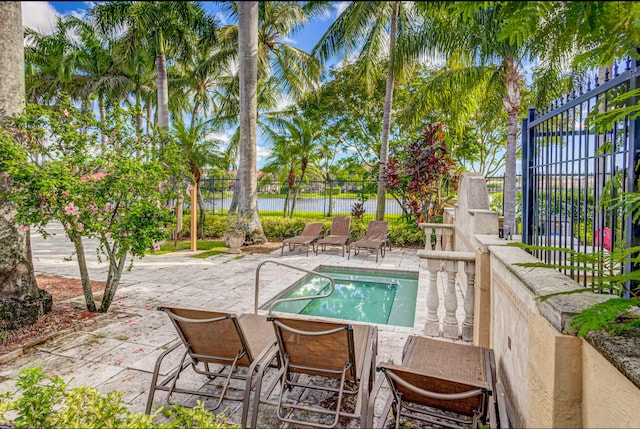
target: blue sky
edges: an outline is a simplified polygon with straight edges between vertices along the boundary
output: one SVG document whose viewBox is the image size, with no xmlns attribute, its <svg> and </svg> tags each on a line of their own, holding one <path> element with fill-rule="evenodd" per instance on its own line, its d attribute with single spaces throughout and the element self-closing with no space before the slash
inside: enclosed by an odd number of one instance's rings
<svg viewBox="0 0 640 429">
<path fill-rule="evenodd" d="M 57 15 L 71 15 L 83 17 L 87 10 L 96 2 L 84 1 L 67 2 L 57 1 L 55 2 L 22 2 L 23 22 L 24 26 L 36 29 L 43 33 L 50 33 Z M 305 51 L 309 52 L 336 17 L 345 9 L 349 2 L 334 2 L 333 8 L 324 15 L 309 22 L 297 33 L 291 36 L 286 42 Z M 221 11 L 221 2 L 205 1 L 202 3 L 206 10 L 215 15 L 222 25 L 228 24 L 227 18 Z M 263 165 L 270 152 L 268 147 L 258 139 L 258 169 Z M 215 136 L 227 141 L 233 131 L 229 131 Z M 334 64 L 337 59 L 333 59 L 328 65 Z"/>
</svg>

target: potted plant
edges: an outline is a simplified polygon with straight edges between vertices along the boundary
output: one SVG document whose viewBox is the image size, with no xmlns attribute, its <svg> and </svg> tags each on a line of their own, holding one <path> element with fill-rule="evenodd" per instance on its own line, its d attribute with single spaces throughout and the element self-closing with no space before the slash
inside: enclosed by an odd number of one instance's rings
<svg viewBox="0 0 640 429">
<path fill-rule="evenodd" d="M 238 217 L 231 219 L 227 228 L 224 234 L 224 239 L 225 243 L 228 248 L 228 253 L 241 253 L 240 247 L 244 244 L 246 235 L 249 231 L 249 225 L 246 219 L 238 216 Z"/>
</svg>

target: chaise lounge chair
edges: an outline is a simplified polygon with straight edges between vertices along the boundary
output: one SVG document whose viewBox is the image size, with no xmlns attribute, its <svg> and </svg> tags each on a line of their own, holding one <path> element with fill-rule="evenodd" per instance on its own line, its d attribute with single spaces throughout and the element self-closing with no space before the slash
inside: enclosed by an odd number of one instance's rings
<svg viewBox="0 0 640 429">
<path fill-rule="evenodd" d="M 266 321 L 264 316 L 252 315 L 238 316 L 228 313 L 189 309 L 159 307 L 158 310 L 163 311 L 167 314 L 175 327 L 181 340 L 160 355 L 155 365 L 145 413 L 150 414 L 154 396 L 156 390 L 169 391 L 167 402 L 172 403 L 172 393 L 190 394 L 218 398 L 214 410 L 222 404 L 223 399 L 243 400 L 242 419 L 242 427 L 246 426 L 249 400 L 252 387 L 259 393 L 261 389 L 264 370 L 269 366 L 277 355 L 276 341 L 271 324 Z M 192 390 L 176 386 L 181 373 L 190 366 L 196 372 L 207 377 L 209 381 L 219 378 L 224 380 L 217 385 L 219 393 L 205 390 Z M 186 349 L 179 364 L 159 383 L 158 380 L 163 360 L 182 344 Z M 244 390 L 230 388 L 231 379 L 239 379 L 245 382 Z M 224 365 L 219 371 L 213 371 L 209 368 L 210 364 Z M 266 390 L 271 391 L 278 382 L 273 380 Z M 231 395 L 232 391 L 241 393 L 240 397 Z M 242 367 L 247 368 L 247 372 L 236 371 Z M 256 410 L 252 412 L 255 417 Z"/>
<path fill-rule="evenodd" d="M 403 419 L 416 419 L 421 426 L 427 424 L 453 428 L 460 427 L 478 427 L 486 425 L 490 427 L 498 427 L 498 415 L 496 397 L 500 397 L 496 392 L 495 357 L 492 350 L 481 347 L 447 342 L 411 335 L 406 342 L 402 366 L 385 363 L 380 364 L 377 369 L 385 375 L 376 381 L 368 408 L 372 412 L 376 395 L 385 379 L 392 390 L 377 426 L 383 428 L 391 408 L 395 419 L 395 427 L 399 429 Z M 373 414 L 367 417 L 367 427 L 372 427 Z"/>
<path fill-rule="evenodd" d="M 284 239 L 282 243 L 281 255 L 283 255 L 285 245 L 289 245 L 289 250 L 293 251 L 297 245 L 305 246 L 306 250 L 306 255 L 308 256 L 308 246 L 312 244 L 314 253 L 316 252 L 315 246 L 320 237 L 320 234 L 324 225 L 322 222 L 308 222 L 305 226 L 301 234 L 287 239 Z"/>
<path fill-rule="evenodd" d="M 340 418 L 359 418 L 362 428 L 366 417 L 369 395 L 373 382 L 375 359 L 377 352 L 377 328 L 373 326 L 322 322 L 311 320 L 269 317 L 275 330 L 282 367 L 276 375 L 281 382 L 281 391 L 277 401 L 269 400 L 267 395 L 255 395 L 256 401 L 278 406 L 276 412 L 279 420 L 295 425 L 329 428 L 334 428 L 339 424 Z M 323 406 L 321 404 L 303 405 L 304 398 L 297 401 L 284 393 L 295 387 L 299 387 L 313 391 L 326 391 L 338 396 L 334 406 Z M 355 409 L 351 411 L 344 410 L 345 395 L 354 396 Z M 332 380 L 338 379 L 337 387 L 330 387 L 336 383 Z"/>
<path fill-rule="evenodd" d="M 365 238 L 354 242 L 349 245 L 348 258 L 349 260 L 352 248 L 354 251 L 354 255 L 358 255 L 360 249 L 365 249 L 374 250 L 376 253 L 376 262 L 378 262 L 378 250 L 384 259 L 386 247 L 387 245 L 391 251 L 390 244 L 387 239 L 387 234 L 388 222 L 384 221 L 371 221 L 368 226 L 367 232 Z"/>
<path fill-rule="evenodd" d="M 328 235 L 318 241 L 318 248 L 322 248 L 322 251 L 325 251 L 325 246 L 340 246 L 342 249 L 342 257 L 345 253 L 345 248 L 348 248 L 350 236 L 350 224 L 351 216 L 335 216 L 332 220 L 332 224 L 331 229 Z M 316 253 L 317 255 L 317 248 Z"/>
</svg>

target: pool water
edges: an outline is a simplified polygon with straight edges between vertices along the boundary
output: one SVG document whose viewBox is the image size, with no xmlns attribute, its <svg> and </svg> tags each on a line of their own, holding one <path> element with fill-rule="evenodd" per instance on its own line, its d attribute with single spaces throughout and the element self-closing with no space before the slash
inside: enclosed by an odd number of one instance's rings
<svg viewBox="0 0 640 429">
<path fill-rule="evenodd" d="M 314 270 L 335 278 L 335 290 L 329 297 L 280 303 L 273 308 L 274 311 L 350 320 L 364 322 L 413 327 L 418 283 L 418 275 L 389 271 L 366 272 L 328 267 Z M 328 294 L 330 287 L 329 279 L 309 274 L 276 299 Z"/>
</svg>

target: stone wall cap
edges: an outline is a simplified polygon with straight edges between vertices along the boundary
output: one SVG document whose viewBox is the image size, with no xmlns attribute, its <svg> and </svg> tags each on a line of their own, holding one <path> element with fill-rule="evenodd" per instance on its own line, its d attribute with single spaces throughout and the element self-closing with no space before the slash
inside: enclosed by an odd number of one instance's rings
<svg viewBox="0 0 640 429">
<path fill-rule="evenodd" d="M 551 268 L 527 267 L 516 265 L 517 263 L 540 262 L 537 258 L 518 247 L 512 246 L 488 246 L 491 255 L 501 261 L 507 269 L 513 273 L 528 288 L 535 298 L 551 294 L 584 289 L 581 285 L 559 271 Z M 589 289 L 582 293 L 576 293 L 568 295 L 556 295 L 543 301 L 536 299 L 536 303 L 542 315 L 560 332 L 564 333 L 573 317 L 585 309 L 614 297 L 611 295 L 607 295 L 591 293 Z"/>
<path fill-rule="evenodd" d="M 598 351 L 615 367 L 629 379 L 636 387 L 640 388 L 640 331 L 636 330 L 620 334 L 612 334 L 605 332 L 597 331 L 593 331 L 587 334 L 585 340 L 589 343 Z"/>
<path fill-rule="evenodd" d="M 470 262 L 475 262 L 475 253 L 471 252 L 451 251 L 420 250 L 418 250 L 417 253 L 418 257 L 425 259 L 452 260 L 456 260 Z"/>
</svg>

